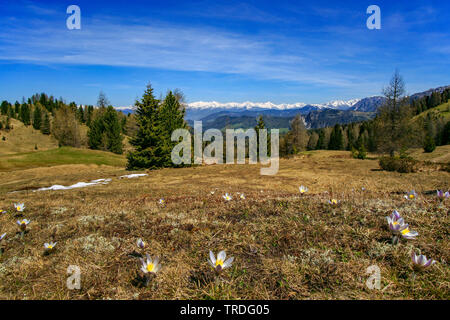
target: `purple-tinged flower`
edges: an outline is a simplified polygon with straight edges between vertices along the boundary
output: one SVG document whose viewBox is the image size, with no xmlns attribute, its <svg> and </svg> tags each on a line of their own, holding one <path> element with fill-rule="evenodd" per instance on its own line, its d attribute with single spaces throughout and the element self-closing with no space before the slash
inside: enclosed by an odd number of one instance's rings
<svg viewBox="0 0 450 320">
<path fill-rule="evenodd" d="M 145 242 L 140 238 L 138 239 L 137 240 L 137 247 L 141 249 L 144 249 L 145 245 Z"/>
<path fill-rule="evenodd" d="M 6 233 L 5 233 L 1 235 L 0 236 L 0 241 L 2 241 L 6 235 Z"/>
<path fill-rule="evenodd" d="M 413 267 L 419 270 L 423 270 L 435 264 L 436 262 L 435 260 L 429 259 L 424 255 L 420 255 L 418 256 L 414 253 L 416 252 L 412 252 L 411 259 L 412 259 Z"/>
<path fill-rule="evenodd" d="M 391 224 L 394 226 L 398 225 L 402 225 L 404 224 L 404 220 L 403 219 L 397 210 L 394 210 L 392 214 L 391 215 L 386 217 L 388 224 L 391 225 Z"/>
<path fill-rule="evenodd" d="M 335 206 L 339 204 L 340 202 L 341 201 L 334 199 L 330 199 L 332 200 L 328 200 L 328 203 L 333 206 Z"/>
<path fill-rule="evenodd" d="M 441 200 L 442 200 L 446 199 L 450 197 L 450 193 L 448 191 L 444 193 L 442 190 L 437 190 L 437 197 Z"/>
</svg>

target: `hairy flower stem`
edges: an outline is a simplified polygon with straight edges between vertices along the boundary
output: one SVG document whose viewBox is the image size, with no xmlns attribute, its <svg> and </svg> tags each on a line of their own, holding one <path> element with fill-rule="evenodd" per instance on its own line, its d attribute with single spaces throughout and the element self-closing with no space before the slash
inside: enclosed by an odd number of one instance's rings
<svg viewBox="0 0 450 320">
<path fill-rule="evenodd" d="M 398 236 L 393 236 L 392 240 L 392 244 L 395 245 L 397 245 L 399 241 L 399 240 Z"/>
</svg>

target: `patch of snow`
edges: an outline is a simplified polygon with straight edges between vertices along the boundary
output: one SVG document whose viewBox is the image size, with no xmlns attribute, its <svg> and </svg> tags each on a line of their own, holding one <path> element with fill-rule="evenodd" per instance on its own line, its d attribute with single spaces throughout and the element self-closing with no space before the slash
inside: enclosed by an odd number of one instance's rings
<svg viewBox="0 0 450 320">
<path fill-rule="evenodd" d="M 34 191 L 43 191 L 54 190 L 52 191 L 61 190 L 65 190 L 88 187 L 95 185 L 100 185 L 100 184 L 104 185 L 108 184 L 111 180 L 112 179 L 99 179 L 89 182 L 79 182 L 75 184 L 70 186 L 54 185 L 50 187 L 45 188 L 41 188 Z"/>
<path fill-rule="evenodd" d="M 148 174 L 129 174 L 131 175 L 126 175 L 119 177 L 121 179 L 126 178 L 130 179 L 135 178 L 146 176 L 148 176 Z"/>
</svg>

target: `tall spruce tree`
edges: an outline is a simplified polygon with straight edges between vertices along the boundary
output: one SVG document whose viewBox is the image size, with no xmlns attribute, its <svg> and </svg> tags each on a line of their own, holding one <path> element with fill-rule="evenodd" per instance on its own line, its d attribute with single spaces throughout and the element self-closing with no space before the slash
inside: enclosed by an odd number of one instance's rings
<svg viewBox="0 0 450 320">
<path fill-rule="evenodd" d="M 39 103 L 35 106 L 33 114 L 33 128 L 37 130 L 40 130 L 42 123 L 42 114 L 40 105 Z"/>
<path fill-rule="evenodd" d="M 342 130 L 340 125 L 338 124 L 337 123 L 334 127 L 330 137 L 330 139 L 328 147 L 329 150 L 343 150 L 344 148 L 344 143 Z"/>
<path fill-rule="evenodd" d="M 169 91 L 166 96 L 160 108 L 159 113 L 160 114 L 159 119 L 163 127 L 162 127 L 160 139 L 161 149 L 161 158 L 162 166 L 167 167 L 173 166 L 171 158 L 171 152 L 174 147 L 179 143 L 177 142 L 172 142 L 171 137 L 172 133 L 177 129 L 187 129 L 187 124 L 184 119 L 185 112 L 185 108 L 180 102 L 180 97 L 183 96 L 179 94 L 175 95 L 172 91 Z"/>
<path fill-rule="evenodd" d="M 128 153 L 127 158 L 128 160 L 127 169 L 132 170 L 148 168 L 157 168 L 162 166 L 164 159 L 162 153 L 160 140 L 162 129 L 162 125 L 159 118 L 160 108 L 160 101 L 154 97 L 153 89 L 150 84 L 149 84 L 140 101 L 138 99 L 135 103 L 136 111 L 136 121 L 138 126 L 138 130 L 135 136 L 130 140 L 130 144 L 135 147 L 135 151 Z"/>
<path fill-rule="evenodd" d="M 181 99 L 184 96 L 178 92 L 174 93 L 170 91 L 162 102 L 155 98 L 151 85 L 149 84 L 141 100 L 136 101 L 135 105 L 136 109 L 135 116 L 138 129 L 134 137 L 130 140 L 130 144 L 135 147 L 135 151 L 131 152 L 127 155 L 128 160 L 127 169 L 132 170 L 145 168 L 150 169 L 164 167 L 171 167 L 175 166 L 171 160 L 171 152 L 176 143 L 171 141 L 172 132 L 177 129 L 186 129 L 187 125 L 184 120 L 184 108 Z"/>
<path fill-rule="evenodd" d="M 103 116 L 104 127 L 106 136 L 106 144 L 107 150 L 117 154 L 123 154 L 123 144 L 122 146 L 123 137 L 121 133 L 121 128 L 118 117 L 117 113 L 113 107 L 109 106 Z"/>
<path fill-rule="evenodd" d="M 92 121 L 91 122 L 88 132 L 87 137 L 88 135 L 88 144 L 90 149 L 99 150 L 104 150 L 107 148 L 102 145 L 103 139 L 103 134 L 105 130 L 103 121 L 102 117 L 99 117 Z"/>
<path fill-rule="evenodd" d="M 319 136 L 318 141 L 316 146 L 316 150 L 323 150 L 327 149 L 325 138 L 325 132 L 322 128 L 319 133 Z"/>
<path fill-rule="evenodd" d="M 31 114 L 30 105 L 26 103 L 24 103 L 21 105 L 20 112 L 20 120 L 27 126 L 31 124 Z"/>
<path fill-rule="evenodd" d="M 91 123 L 88 133 L 88 144 L 91 149 L 94 149 L 108 151 L 119 154 L 123 154 L 123 137 L 121 133 L 121 128 L 117 113 L 113 107 L 111 105 L 101 112 L 99 112 L 97 117 Z"/>
<path fill-rule="evenodd" d="M 7 101 L 3 101 L 1 104 L 0 110 L 1 108 L 1 113 L 2 115 L 6 115 L 8 114 L 8 110 L 9 104 Z"/>
<path fill-rule="evenodd" d="M 14 105 L 14 118 L 20 117 L 20 113 L 21 105 L 17 100 Z"/>
</svg>

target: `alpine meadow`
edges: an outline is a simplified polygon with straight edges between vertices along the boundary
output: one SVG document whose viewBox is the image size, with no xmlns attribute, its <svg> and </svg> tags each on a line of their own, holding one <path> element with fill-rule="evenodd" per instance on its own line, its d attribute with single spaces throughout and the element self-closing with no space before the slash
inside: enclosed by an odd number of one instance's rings
<svg viewBox="0 0 450 320">
<path fill-rule="evenodd" d="M 174 300 L 168 317 L 187 316 L 277 315 L 271 300 L 398 300 L 450 300 L 450 114 L 449 3 L 420 1 L 392 3 L 383 0 L 374 5 L 323 0 L 318 2 L 254 1 L 133 2 L 79 1 L 73 4 L 33 1 L 2 2 L 0 13 L 0 300 L 155 300 Z M 253 301 L 250 307 L 217 304 L 224 300 Z M 204 301 L 217 300 L 213 306 Z"/>
</svg>

